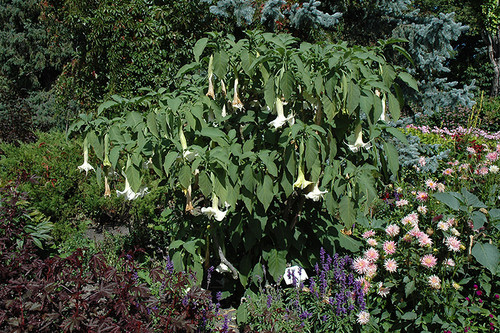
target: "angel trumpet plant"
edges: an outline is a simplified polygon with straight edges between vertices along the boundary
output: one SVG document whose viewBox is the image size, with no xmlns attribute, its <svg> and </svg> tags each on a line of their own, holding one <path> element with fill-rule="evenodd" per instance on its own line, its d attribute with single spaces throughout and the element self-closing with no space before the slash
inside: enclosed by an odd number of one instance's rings
<svg viewBox="0 0 500 333">
<path fill-rule="evenodd" d="M 85 171 L 87 176 L 89 170 L 94 170 L 94 169 L 88 162 L 88 145 L 87 136 L 84 140 L 83 144 L 84 152 L 84 161 L 82 165 L 78 166 L 78 169 L 82 171 Z"/>
<path fill-rule="evenodd" d="M 368 149 L 372 146 L 369 142 L 364 143 L 362 139 L 362 127 L 360 123 L 356 126 L 355 133 L 355 139 L 356 137 L 354 144 L 347 144 L 350 150 L 356 153 L 359 149 L 363 148 Z"/>
<path fill-rule="evenodd" d="M 287 117 L 284 116 L 283 102 L 279 96 L 276 100 L 275 105 L 276 103 L 277 118 L 269 123 L 269 125 L 273 125 L 275 129 L 282 127 L 288 120 L 289 123 L 293 122 L 294 118 L 294 114 L 291 114 Z"/>
</svg>

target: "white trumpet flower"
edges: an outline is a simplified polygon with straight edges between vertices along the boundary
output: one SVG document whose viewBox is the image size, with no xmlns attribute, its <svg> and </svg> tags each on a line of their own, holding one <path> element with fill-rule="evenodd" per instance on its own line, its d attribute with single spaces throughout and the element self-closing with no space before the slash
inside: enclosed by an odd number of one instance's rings
<svg viewBox="0 0 500 333">
<path fill-rule="evenodd" d="M 323 198 L 323 195 L 329 192 L 327 191 L 320 191 L 318 187 L 318 184 L 316 184 L 313 190 L 306 194 L 305 197 L 314 201 L 318 201 Z"/>
<path fill-rule="evenodd" d="M 201 208 L 201 212 L 206 215 L 210 218 L 214 218 L 218 221 L 222 221 L 225 217 L 227 213 L 227 210 L 225 211 L 220 211 L 218 207 L 218 198 L 214 197 L 212 201 L 212 207 L 208 207 L 206 209 L 205 207 Z M 227 204 L 226 207 L 227 208 Z"/>
<path fill-rule="evenodd" d="M 305 188 L 314 183 L 306 180 L 301 166 L 300 165 L 299 170 L 298 177 L 295 183 L 293 184 L 294 188 L 304 189 Z"/>
<path fill-rule="evenodd" d="M 84 151 L 84 161 L 82 165 L 78 166 L 78 169 L 82 171 L 85 171 L 86 175 L 88 174 L 88 171 L 93 170 L 95 169 L 88 163 L 88 145 L 87 138 L 85 138 L 84 141 L 83 145 Z"/>
<path fill-rule="evenodd" d="M 105 181 L 105 190 L 104 197 L 111 197 L 111 192 L 110 187 L 108 182 L 108 178 L 106 174 L 104 177 Z"/>
<path fill-rule="evenodd" d="M 208 91 L 206 95 L 206 96 L 210 97 L 215 100 L 215 95 L 214 88 L 213 84 L 212 79 L 213 74 L 210 74 L 209 77 L 209 86 Z"/>
<path fill-rule="evenodd" d="M 182 129 L 182 127 L 179 131 L 179 136 L 181 144 L 183 151 L 183 158 L 190 162 L 192 162 L 198 155 L 197 153 L 189 151 L 188 148 L 186 139 Z"/>
<path fill-rule="evenodd" d="M 238 84 L 238 79 L 235 79 L 234 86 L 234 95 L 232 103 L 233 108 L 236 108 L 240 110 L 243 108 L 243 105 L 238 96 L 237 88 Z"/>
<path fill-rule="evenodd" d="M 148 193 L 148 188 L 143 188 L 137 193 L 132 190 L 128 181 L 127 177 L 125 177 L 125 190 L 121 191 L 116 190 L 117 195 L 118 197 L 123 196 L 128 200 L 135 200 L 135 199 L 143 196 Z"/>
<path fill-rule="evenodd" d="M 354 143 L 355 144 L 347 144 L 350 150 L 354 152 L 357 152 L 360 148 L 364 148 L 367 149 L 371 148 L 371 144 L 368 142 L 364 143 L 362 139 L 362 129 L 361 124 L 356 125 L 355 134 L 356 139 Z"/>
<path fill-rule="evenodd" d="M 379 119 L 380 120 L 384 122 L 388 121 L 387 120 L 386 111 L 386 96 L 384 93 L 382 96 L 382 112 Z M 379 97 L 381 96 L 381 92 L 377 89 L 375 92 L 376 96 Z"/>
<path fill-rule="evenodd" d="M 275 129 L 282 127 L 287 121 L 291 124 L 295 123 L 294 122 L 294 116 L 295 115 L 291 114 L 287 117 L 284 116 L 284 111 L 283 106 L 284 104 L 282 100 L 278 97 L 277 99 L 276 97 L 276 104 L 277 118 L 268 124 L 274 126 Z"/>
</svg>

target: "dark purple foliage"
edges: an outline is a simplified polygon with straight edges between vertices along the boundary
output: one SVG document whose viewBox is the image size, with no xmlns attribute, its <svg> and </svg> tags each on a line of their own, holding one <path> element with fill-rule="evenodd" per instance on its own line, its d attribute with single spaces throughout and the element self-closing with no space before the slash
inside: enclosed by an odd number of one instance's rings
<svg viewBox="0 0 500 333">
<path fill-rule="evenodd" d="M 102 254 L 95 255 L 89 258 L 85 257 L 81 248 L 66 258 L 55 257 L 41 258 L 28 235 L 24 233 L 23 216 L 28 212 L 16 202 L 25 199 L 25 195 L 17 192 L 16 186 L 8 185 L 0 189 L 0 274 L 0 332 L 148 332 L 153 331 L 176 332 L 196 332 L 205 331 L 204 325 L 214 316 L 210 293 L 193 284 L 192 275 L 183 272 L 175 273 L 167 264 L 167 269 L 157 267 L 150 269 L 149 274 L 153 285 L 162 286 L 154 292 L 145 284 L 140 282 L 138 274 L 139 268 L 131 253 L 122 256 L 116 267 L 109 265 Z M 16 241 L 20 239 L 24 240 L 22 247 Z"/>
</svg>

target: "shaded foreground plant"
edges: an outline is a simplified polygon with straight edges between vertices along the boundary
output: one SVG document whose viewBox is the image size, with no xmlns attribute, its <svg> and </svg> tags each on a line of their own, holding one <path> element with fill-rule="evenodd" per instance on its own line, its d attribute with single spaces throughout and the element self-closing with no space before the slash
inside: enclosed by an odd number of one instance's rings
<svg viewBox="0 0 500 333">
<path fill-rule="evenodd" d="M 0 220 L 0 303 L 0 331 L 27 332 L 45 332 L 68 331 L 76 332 L 117 331 L 149 332 L 156 330 L 174 332 L 198 332 L 208 330 L 208 324 L 214 316 L 210 293 L 195 285 L 194 277 L 184 272 L 174 272 L 168 264 L 166 269 L 154 267 L 147 276 L 149 285 L 155 286 L 154 292 L 147 284 L 140 281 L 139 275 L 140 269 L 130 254 L 122 256 L 115 267 L 108 265 L 103 255 L 99 253 L 87 259 L 80 248 L 66 258 L 55 257 L 43 258 L 37 253 L 32 239 L 24 233 L 23 220 L 17 218 L 26 212 L 17 208 L 15 200 L 5 200 L 18 193 L 12 188 L 11 193 L 3 191 Z M 24 240 L 20 247 L 16 241 L 19 236 Z"/>
</svg>

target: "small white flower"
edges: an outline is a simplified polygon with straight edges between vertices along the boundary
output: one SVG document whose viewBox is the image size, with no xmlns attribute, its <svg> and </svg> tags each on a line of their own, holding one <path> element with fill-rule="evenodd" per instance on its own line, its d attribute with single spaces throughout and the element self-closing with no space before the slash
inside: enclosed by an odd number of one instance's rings
<svg viewBox="0 0 500 333">
<path fill-rule="evenodd" d="M 215 196 L 212 202 L 212 207 L 203 207 L 201 210 L 202 213 L 206 215 L 210 218 L 214 218 L 218 221 L 222 221 L 225 217 L 227 213 L 227 208 L 226 211 L 220 211 L 218 207 L 218 198 L 216 197 Z"/>
<path fill-rule="evenodd" d="M 293 266 L 291 267 L 287 267 L 285 270 L 284 276 L 283 277 L 287 285 L 291 285 L 294 283 L 294 279 L 297 285 L 302 281 L 304 281 L 308 279 L 308 275 L 307 274 L 303 268 L 299 266 Z"/>
<path fill-rule="evenodd" d="M 82 165 L 78 166 L 78 169 L 82 171 L 85 171 L 87 176 L 89 170 L 94 170 L 94 169 L 88 162 L 88 147 L 87 138 L 85 138 L 84 141 L 83 145 L 84 147 L 84 161 Z"/>
<path fill-rule="evenodd" d="M 183 153 L 183 157 L 189 162 L 192 162 L 198 155 L 199 157 L 198 153 L 192 152 L 188 150 L 185 150 Z"/>
<path fill-rule="evenodd" d="M 499 167 L 496 165 L 491 165 L 489 169 L 490 172 L 495 174 L 499 172 Z"/>
<path fill-rule="evenodd" d="M 357 316 L 357 322 L 362 325 L 364 325 L 368 323 L 370 319 L 370 314 L 366 311 L 361 311 Z"/>
<path fill-rule="evenodd" d="M 138 192 L 137 193 L 132 190 L 129 183 L 127 178 L 125 176 L 125 190 L 121 191 L 116 190 L 117 195 L 118 197 L 123 196 L 128 200 L 135 200 L 135 199 L 143 196 L 148 193 L 148 189 L 147 187 L 143 188 Z"/>
<path fill-rule="evenodd" d="M 367 149 L 371 148 L 371 144 L 368 142 L 364 143 L 362 139 L 362 129 L 361 124 L 356 125 L 355 134 L 356 139 L 354 143 L 355 144 L 347 144 L 350 150 L 354 152 L 357 152 L 360 148 L 364 148 Z"/>
<path fill-rule="evenodd" d="M 318 201 L 322 198 L 324 194 L 328 193 L 328 191 L 320 191 L 317 184 L 316 184 L 313 190 L 306 194 L 305 197 L 314 201 Z"/>
<path fill-rule="evenodd" d="M 274 126 L 275 129 L 282 127 L 287 121 L 291 124 L 295 123 L 294 122 L 294 116 L 295 115 L 291 114 L 287 117 L 284 116 L 283 104 L 284 104 L 282 100 L 278 97 L 277 99 L 276 97 L 276 104 L 277 118 L 268 124 Z"/>
</svg>

